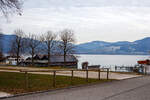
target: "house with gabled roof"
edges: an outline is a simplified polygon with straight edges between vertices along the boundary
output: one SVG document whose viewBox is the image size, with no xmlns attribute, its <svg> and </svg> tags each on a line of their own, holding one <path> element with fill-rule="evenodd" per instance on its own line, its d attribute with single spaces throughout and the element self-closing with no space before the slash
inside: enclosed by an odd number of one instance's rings
<svg viewBox="0 0 150 100">
<path fill-rule="evenodd" d="M 62 55 L 51 55 L 50 60 L 50 66 L 64 66 L 65 65 L 67 67 L 72 67 L 77 68 L 78 61 L 76 57 L 73 55 L 67 55 L 66 58 L 66 62 L 64 62 L 64 56 Z M 34 65 L 37 66 L 48 66 L 48 56 L 46 55 L 36 55 L 33 57 L 34 61 Z M 23 64 L 29 66 L 27 65 L 31 65 L 32 61 L 32 59 L 33 58 L 29 57 L 23 62 Z"/>
</svg>

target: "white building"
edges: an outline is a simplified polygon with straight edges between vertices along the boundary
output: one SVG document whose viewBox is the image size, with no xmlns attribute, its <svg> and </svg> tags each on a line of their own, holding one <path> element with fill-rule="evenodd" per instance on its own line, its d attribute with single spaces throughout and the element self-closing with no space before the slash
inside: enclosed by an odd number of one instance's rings
<svg viewBox="0 0 150 100">
<path fill-rule="evenodd" d="M 142 67 L 143 71 L 143 73 L 148 74 L 150 74 L 150 60 L 146 59 L 148 60 L 138 61 L 138 65 L 139 63 Z"/>
<path fill-rule="evenodd" d="M 7 63 L 5 64 L 12 65 L 17 65 L 17 57 L 15 56 L 7 56 L 5 62 Z M 19 58 L 19 62 L 25 61 L 24 60 L 24 59 L 20 57 Z"/>
</svg>

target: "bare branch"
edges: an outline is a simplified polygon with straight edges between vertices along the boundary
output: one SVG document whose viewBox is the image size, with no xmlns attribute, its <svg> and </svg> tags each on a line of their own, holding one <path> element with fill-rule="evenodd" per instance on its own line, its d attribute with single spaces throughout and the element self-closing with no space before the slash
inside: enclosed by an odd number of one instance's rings
<svg viewBox="0 0 150 100">
<path fill-rule="evenodd" d="M 20 16 L 21 14 L 21 9 L 23 2 L 22 0 L 0 0 L 0 11 L 6 16 L 10 13 L 12 13 L 17 12 Z"/>
</svg>

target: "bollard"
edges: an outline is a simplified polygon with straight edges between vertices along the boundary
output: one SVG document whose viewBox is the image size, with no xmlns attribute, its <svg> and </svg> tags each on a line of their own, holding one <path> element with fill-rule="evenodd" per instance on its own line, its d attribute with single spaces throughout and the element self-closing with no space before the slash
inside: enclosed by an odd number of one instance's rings
<svg viewBox="0 0 150 100">
<path fill-rule="evenodd" d="M 101 70 L 99 68 L 98 73 L 98 78 L 100 81 L 100 72 Z"/>
<path fill-rule="evenodd" d="M 56 87 L 56 71 L 53 71 L 53 87 Z"/>
<path fill-rule="evenodd" d="M 86 80 L 88 83 L 88 70 L 86 70 Z"/>
</svg>

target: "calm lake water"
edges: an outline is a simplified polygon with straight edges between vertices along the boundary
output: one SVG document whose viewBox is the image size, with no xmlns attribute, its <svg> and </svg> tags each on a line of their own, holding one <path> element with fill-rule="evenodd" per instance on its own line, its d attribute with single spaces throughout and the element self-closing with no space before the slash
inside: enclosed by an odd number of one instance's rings
<svg viewBox="0 0 150 100">
<path fill-rule="evenodd" d="M 111 68 L 109 67 L 117 65 L 119 66 L 123 66 L 121 65 L 128 66 L 133 66 L 138 63 L 136 62 L 139 60 L 141 60 L 150 59 L 150 56 L 148 55 L 77 55 L 79 61 L 78 66 L 79 69 L 81 69 L 81 63 L 87 61 L 89 62 L 89 65 L 101 65 L 101 67 L 107 67 Z"/>
</svg>

